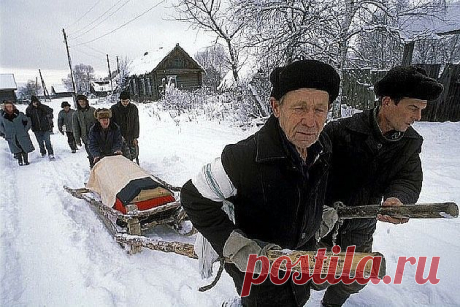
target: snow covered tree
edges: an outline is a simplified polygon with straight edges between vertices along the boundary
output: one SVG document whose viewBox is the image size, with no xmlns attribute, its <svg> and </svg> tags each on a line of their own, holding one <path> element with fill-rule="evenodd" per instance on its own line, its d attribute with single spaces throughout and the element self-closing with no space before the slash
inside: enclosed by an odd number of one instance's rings
<svg viewBox="0 0 460 307">
<path fill-rule="evenodd" d="M 203 50 L 196 53 L 194 57 L 197 62 L 203 67 L 205 71 L 205 75 L 203 77 L 203 85 L 209 88 L 213 91 L 216 91 L 224 75 L 229 69 L 228 60 L 224 47 L 219 44 L 207 47 Z"/>
<path fill-rule="evenodd" d="M 90 92 L 90 82 L 95 79 L 94 73 L 94 69 L 91 65 L 79 64 L 74 66 L 73 72 L 75 83 L 77 93 L 86 93 L 86 94 Z M 67 78 L 62 80 L 63 84 L 65 85 L 67 89 L 73 91 L 71 78 L 70 73 Z"/>
<path fill-rule="evenodd" d="M 245 22 L 234 18 L 231 10 L 232 4 L 230 0 L 227 2 L 220 0 L 178 0 L 175 8 L 179 15 L 176 18 L 176 20 L 189 23 L 193 28 L 214 33 L 218 39 L 222 39 L 228 53 L 228 63 L 233 73 L 234 80 L 238 82 L 238 71 L 240 63 L 239 59 L 241 48 L 239 44 L 239 39 Z"/>
<path fill-rule="evenodd" d="M 42 88 L 40 84 L 32 80 L 28 80 L 26 84 L 18 89 L 18 98 L 21 100 L 29 100 L 32 95 L 38 95 Z"/>
</svg>

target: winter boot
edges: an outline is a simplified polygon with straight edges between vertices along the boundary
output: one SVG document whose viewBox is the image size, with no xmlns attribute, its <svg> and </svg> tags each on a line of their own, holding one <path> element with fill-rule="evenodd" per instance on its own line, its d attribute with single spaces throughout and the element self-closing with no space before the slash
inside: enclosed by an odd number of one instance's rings
<svg viewBox="0 0 460 307">
<path fill-rule="evenodd" d="M 28 160 L 28 153 L 22 153 L 24 165 L 28 165 L 30 164 Z"/>
<path fill-rule="evenodd" d="M 23 164 L 23 158 L 22 153 L 18 153 L 20 154 L 17 154 L 18 163 L 21 167 Z"/>
</svg>

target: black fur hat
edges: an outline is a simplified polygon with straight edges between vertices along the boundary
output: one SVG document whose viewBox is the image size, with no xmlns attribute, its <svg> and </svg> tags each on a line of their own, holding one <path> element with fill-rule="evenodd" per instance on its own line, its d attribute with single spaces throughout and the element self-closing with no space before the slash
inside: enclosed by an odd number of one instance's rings
<svg viewBox="0 0 460 307">
<path fill-rule="evenodd" d="M 71 106 L 67 101 L 63 101 L 61 104 L 61 108 L 63 108 L 67 106 L 70 107 Z"/>
<path fill-rule="evenodd" d="M 123 100 L 130 99 L 130 95 L 128 91 L 124 91 L 120 93 L 119 98 L 121 100 Z"/>
<path fill-rule="evenodd" d="M 38 98 L 36 97 L 38 96 L 32 95 L 31 98 L 31 102 L 40 102 Z"/>
<path fill-rule="evenodd" d="M 399 99 L 404 97 L 413 98 L 424 100 L 433 100 L 439 97 L 439 96 L 443 90 L 443 85 L 435 80 L 435 79 L 428 77 L 426 72 L 423 68 L 412 66 L 396 66 L 389 71 L 382 79 L 375 83 L 374 88 L 374 92 L 379 97 L 388 96 L 394 99 Z"/>
<path fill-rule="evenodd" d="M 283 67 L 276 67 L 270 75 L 270 80 L 272 84 L 272 89 L 271 96 L 278 100 L 288 92 L 302 88 L 312 88 L 325 91 L 329 94 L 329 103 L 331 103 L 337 98 L 340 84 L 340 77 L 334 68 L 328 64 L 315 60 L 300 60 Z"/>
</svg>

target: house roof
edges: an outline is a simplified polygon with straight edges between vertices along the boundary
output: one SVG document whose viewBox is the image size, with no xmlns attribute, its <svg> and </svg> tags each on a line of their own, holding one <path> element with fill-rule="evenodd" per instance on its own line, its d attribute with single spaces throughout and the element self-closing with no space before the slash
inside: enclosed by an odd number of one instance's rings
<svg viewBox="0 0 460 307">
<path fill-rule="evenodd" d="M 435 38 L 440 35 L 453 34 L 460 34 L 460 1 L 446 4 L 446 10 L 427 15 L 421 15 L 417 17 L 411 16 L 405 21 L 403 21 L 403 30 L 402 32 L 403 36 L 410 40 L 421 36 Z"/>
<path fill-rule="evenodd" d="M 147 52 L 142 56 L 133 60 L 128 66 L 129 74 L 130 76 L 135 75 L 142 75 L 151 72 L 156 69 L 161 62 L 172 52 L 177 48 L 178 48 L 186 54 L 204 71 L 200 64 L 192 57 L 181 47 L 177 43 L 174 48 L 168 49 L 162 47 L 152 52 L 151 51 Z"/>
<path fill-rule="evenodd" d="M 53 84 L 55 85 L 51 85 L 51 91 L 57 94 L 58 93 L 68 93 L 73 91 L 67 89 L 64 84 Z"/>
<path fill-rule="evenodd" d="M 17 89 L 17 85 L 14 76 L 14 74 L 0 74 L 0 90 L 15 90 Z"/>
<path fill-rule="evenodd" d="M 99 92 L 106 92 L 111 91 L 111 88 L 110 81 L 92 81 L 91 84 L 92 88 L 93 86 L 94 91 Z"/>
</svg>

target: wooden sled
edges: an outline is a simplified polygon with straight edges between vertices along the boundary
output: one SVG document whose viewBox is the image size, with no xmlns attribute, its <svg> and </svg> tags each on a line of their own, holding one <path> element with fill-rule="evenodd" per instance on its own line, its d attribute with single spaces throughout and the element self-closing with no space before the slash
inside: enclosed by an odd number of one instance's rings
<svg viewBox="0 0 460 307">
<path fill-rule="evenodd" d="M 99 200 L 97 194 L 85 188 L 79 188 L 75 189 L 65 186 L 64 189 L 76 198 L 82 199 L 89 203 L 92 209 L 102 221 L 112 236 L 123 246 L 128 248 L 129 253 L 133 254 L 140 251 L 142 244 L 139 244 L 139 240 L 149 240 L 142 235 L 147 231 L 158 225 L 165 225 L 169 226 L 182 235 L 189 235 L 193 234 L 195 230 L 191 227 L 188 229 L 184 223 L 187 217 L 180 205 L 179 200 L 146 210 L 140 211 L 135 204 L 126 206 L 127 212 L 126 214 L 105 205 Z"/>
</svg>

